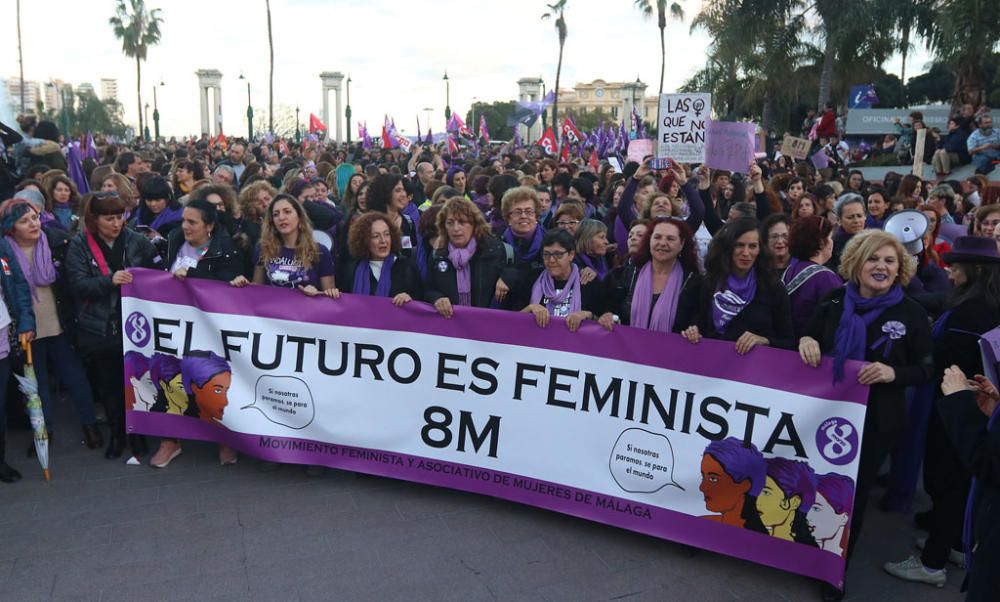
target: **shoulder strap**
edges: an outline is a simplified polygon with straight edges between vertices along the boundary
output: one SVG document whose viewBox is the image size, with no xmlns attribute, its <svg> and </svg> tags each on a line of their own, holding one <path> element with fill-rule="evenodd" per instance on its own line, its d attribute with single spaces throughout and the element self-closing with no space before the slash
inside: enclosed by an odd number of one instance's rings
<svg viewBox="0 0 1000 602">
<path fill-rule="evenodd" d="M 505 241 L 501 241 L 504 247 L 506 261 L 505 262 L 507 266 L 513 265 L 514 261 L 514 247 Z"/>
<path fill-rule="evenodd" d="M 813 276 L 823 271 L 829 271 L 828 268 L 818 264 L 813 264 L 800 271 L 786 286 L 786 291 L 789 296 L 795 292 Z"/>
</svg>

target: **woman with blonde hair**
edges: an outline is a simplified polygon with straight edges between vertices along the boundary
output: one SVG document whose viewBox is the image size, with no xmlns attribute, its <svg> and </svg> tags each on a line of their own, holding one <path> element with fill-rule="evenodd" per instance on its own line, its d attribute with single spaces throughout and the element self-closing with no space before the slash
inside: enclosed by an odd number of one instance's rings
<svg viewBox="0 0 1000 602">
<path fill-rule="evenodd" d="M 267 181 L 256 181 L 248 185 L 241 190 L 238 199 L 238 204 L 240 208 L 243 219 L 245 219 L 258 224 L 262 224 L 268 207 L 273 199 L 278 193 L 276 189 Z"/>
<path fill-rule="evenodd" d="M 100 192 L 116 192 L 118 196 L 125 204 L 125 216 L 126 222 L 137 209 L 139 196 L 137 189 L 127 176 L 117 173 L 110 173 L 101 182 Z"/>
<path fill-rule="evenodd" d="M 806 332 L 799 342 L 799 352 L 803 362 L 817 369 L 824 354 L 833 354 L 833 379 L 836 383 L 846 377 L 848 359 L 864 363 L 853 377 L 862 385 L 870 387 L 860 455 L 857 485 L 848 554 L 849 559 L 863 525 L 869 496 L 880 468 L 905 426 L 905 387 L 920 385 L 931 378 L 933 365 L 930 322 L 922 306 L 904 294 L 903 290 L 917 269 L 914 260 L 894 236 L 880 230 L 866 230 L 852 237 L 841 256 L 839 270 L 848 285 L 831 293 L 818 307 Z"/>
</svg>

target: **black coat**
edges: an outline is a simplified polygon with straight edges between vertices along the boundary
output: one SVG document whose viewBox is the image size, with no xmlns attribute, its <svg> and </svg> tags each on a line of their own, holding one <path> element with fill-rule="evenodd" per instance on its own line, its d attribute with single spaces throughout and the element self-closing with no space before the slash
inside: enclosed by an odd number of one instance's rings
<svg viewBox="0 0 1000 602">
<path fill-rule="evenodd" d="M 88 245 L 86 231 L 82 231 L 70 241 L 66 254 L 65 269 L 69 287 L 75 301 L 77 326 L 81 349 L 86 351 L 88 347 L 96 347 L 106 344 L 108 338 L 117 339 L 117 344 L 121 345 L 121 289 L 112 282 L 112 275 L 101 274 L 99 266 Z M 143 235 L 124 228 L 120 236 L 125 238 L 121 257 L 119 259 L 125 268 L 139 267 L 163 269 L 162 261 L 155 248 Z"/>
<path fill-rule="evenodd" d="M 402 293 L 407 293 L 415 300 L 420 300 L 424 298 L 423 284 L 413 259 L 397 256 L 391 268 L 391 276 L 392 280 L 389 293 L 390 298 Z M 344 268 L 337 274 L 337 285 L 340 291 L 354 293 L 353 288 L 355 271 L 360 262 L 352 258 L 343 262 Z M 370 285 L 369 294 L 374 296 L 378 283 L 373 274 L 369 278 Z"/>
<path fill-rule="evenodd" d="M 979 602 L 994 601 L 1000 588 L 1000 521 L 1000 426 L 995 425 L 991 432 L 987 430 L 988 419 L 976 405 L 976 395 L 971 391 L 961 391 L 937 400 L 936 407 L 964 466 L 977 480 L 972 512 L 972 542 L 975 550 L 967 600 Z"/>
<path fill-rule="evenodd" d="M 693 277 L 683 288 L 674 327 L 675 332 L 679 332 L 692 325 L 697 325 L 702 337 L 731 341 L 735 341 L 747 331 L 768 339 L 770 347 L 792 349 L 797 345 L 791 318 L 791 305 L 784 287 L 779 283 L 768 284 L 758 276 L 756 294 L 750 303 L 728 323 L 724 333 L 717 332 L 713 322 L 712 299 L 715 291 L 706 286 L 705 276 Z"/>
<path fill-rule="evenodd" d="M 624 266 L 612 270 L 605 278 L 605 285 L 607 293 L 608 310 L 619 316 L 622 325 L 631 325 L 631 306 L 635 287 L 641 267 L 630 262 Z M 692 289 L 700 286 L 700 275 L 694 272 L 685 272 L 675 315 L 675 324 L 678 317 L 682 315 L 690 316 L 696 314 L 697 308 L 698 296 Z M 682 302 L 688 304 L 682 312 L 681 306 Z"/>
<path fill-rule="evenodd" d="M 495 295 L 496 284 L 506 266 L 506 251 L 503 243 L 490 235 L 481 240 L 477 240 L 477 249 L 470 261 L 470 289 L 471 303 L 472 307 L 488 308 L 492 306 Z M 447 297 L 453 305 L 458 305 L 458 294 L 456 272 L 448 256 L 447 248 L 436 249 L 430 256 L 425 293 L 425 300 L 432 303 L 443 297 Z"/>
<path fill-rule="evenodd" d="M 503 305 L 505 309 L 519 311 L 530 303 L 531 289 L 533 284 L 544 269 L 541 248 L 535 257 L 529 260 L 522 259 L 520 253 L 527 252 L 531 245 L 531 239 L 524 239 L 514 238 L 515 253 L 512 263 L 504 268 L 502 278 L 509 287 L 510 291 Z"/>
<path fill-rule="evenodd" d="M 870 387 L 867 424 L 875 425 L 879 435 L 891 438 L 897 436 L 902 430 L 905 423 L 905 387 L 923 384 L 932 377 L 932 345 L 929 320 L 925 311 L 915 300 L 905 297 L 900 303 L 888 308 L 866 329 L 865 362 L 882 362 L 895 370 L 895 381 L 887 384 L 875 384 Z M 824 354 L 833 354 L 836 331 L 843 313 L 845 289 L 836 289 L 818 306 L 806 334 L 817 340 Z M 905 326 L 906 331 L 903 337 L 893 342 L 887 358 L 883 356 L 886 347 L 881 345 L 872 350 L 871 345 L 883 336 L 882 326 L 888 321 L 898 321 Z"/>
<path fill-rule="evenodd" d="M 211 237 L 207 252 L 199 261 L 197 266 L 187 270 L 187 277 L 229 282 L 238 276 L 244 274 L 245 264 L 245 256 L 237 250 L 227 232 L 222 229 L 219 233 Z M 166 270 L 171 269 L 184 242 L 183 230 L 177 227 L 171 233 L 168 239 Z"/>
</svg>

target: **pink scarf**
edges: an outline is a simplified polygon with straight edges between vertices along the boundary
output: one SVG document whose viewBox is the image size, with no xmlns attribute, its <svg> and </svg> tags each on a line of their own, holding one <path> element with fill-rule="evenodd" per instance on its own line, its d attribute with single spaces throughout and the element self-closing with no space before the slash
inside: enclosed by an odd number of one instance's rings
<svg viewBox="0 0 1000 602">
<path fill-rule="evenodd" d="M 449 259 L 456 271 L 456 281 L 458 293 L 458 304 L 464 306 L 471 306 L 471 275 L 470 262 L 477 249 L 477 243 L 475 238 L 471 238 L 465 248 L 458 248 L 449 242 L 448 247 L 448 255 Z"/>
</svg>

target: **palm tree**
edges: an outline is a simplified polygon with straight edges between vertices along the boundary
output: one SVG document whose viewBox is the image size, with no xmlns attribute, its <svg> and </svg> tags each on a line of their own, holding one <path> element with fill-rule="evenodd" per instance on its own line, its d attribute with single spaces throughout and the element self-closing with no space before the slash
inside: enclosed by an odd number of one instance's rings
<svg viewBox="0 0 1000 602">
<path fill-rule="evenodd" d="M 955 75 L 955 91 L 953 102 L 955 106 L 968 103 L 978 106 L 986 101 L 986 82 L 985 57 L 995 51 L 1000 43 L 1000 4 L 994 0 L 938 0 L 931 30 L 926 35 L 930 49 L 935 53 L 936 57 L 947 65 Z"/>
<path fill-rule="evenodd" d="M 274 109 L 273 111 L 273 87 L 274 59 L 272 29 L 272 24 L 270 6 L 269 0 L 265 0 L 267 15 L 268 38 L 269 46 L 270 67 L 269 76 L 269 108 L 268 115 L 269 123 L 268 130 L 272 135 L 274 131 L 273 122 Z"/>
<path fill-rule="evenodd" d="M 558 118 L 558 97 L 564 46 L 567 35 L 567 28 L 564 16 L 564 9 L 568 0 L 559 0 L 554 4 L 547 4 L 549 11 L 542 15 L 541 20 L 544 20 L 553 17 L 558 34 L 559 46 L 559 54 L 554 92 L 553 111 L 553 124 L 558 128 L 557 120 Z"/>
<path fill-rule="evenodd" d="M 137 104 L 139 120 L 139 137 L 144 132 L 143 125 L 143 108 L 141 96 L 141 62 L 146 60 L 149 47 L 160 42 L 160 31 L 159 26 L 162 21 L 159 9 L 148 10 L 144 0 L 118 0 L 115 15 L 109 19 L 109 23 L 112 27 L 116 37 L 122 40 L 122 49 L 124 54 L 129 57 L 135 58 L 137 73 Z"/>
<path fill-rule="evenodd" d="M 679 3 L 665 0 L 633 0 L 635 7 L 641 11 L 646 18 L 653 17 L 654 11 L 657 16 L 657 22 L 660 34 L 661 50 L 661 73 L 659 89 L 659 94 L 663 95 L 666 56 L 665 53 L 665 29 L 667 22 L 667 13 L 669 9 L 670 17 L 682 22 L 684 18 L 684 13 L 683 9 Z"/>
</svg>

